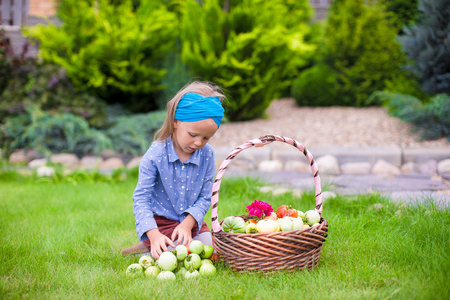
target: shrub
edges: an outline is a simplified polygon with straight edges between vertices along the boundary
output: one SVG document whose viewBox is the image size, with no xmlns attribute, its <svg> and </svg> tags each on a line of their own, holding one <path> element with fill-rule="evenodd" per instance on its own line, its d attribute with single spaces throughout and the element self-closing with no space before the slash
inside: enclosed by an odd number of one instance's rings
<svg viewBox="0 0 450 300">
<path fill-rule="evenodd" d="M 42 110 L 50 112 L 71 113 L 85 118 L 91 126 L 100 127 L 105 126 L 104 102 L 84 91 L 74 89 L 73 84 L 60 67 L 39 62 L 28 52 L 29 44 L 26 43 L 21 53 L 15 53 L 8 38 L 5 33 L 0 32 L 0 123 L 4 123 L 8 117 L 12 117 L 24 113 L 26 106 L 35 105 L 39 106 Z"/>
<path fill-rule="evenodd" d="M 193 0 L 187 0 L 183 6 L 183 16 L 181 24 L 182 59 L 193 71 L 196 76 L 200 76 L 204 80 L 212 81 L 225 88 L 229 101 L 226 105 L 226 112 L 228 119 L 232 121 L 247 120 L 263 117 L 266 109 L 274 99 L 278 97 L 283 89 L 291 84 L 291 80 L 297 73 L 297 68 L 306 65 L 314 47 L 304 41 L 304 37 L 309 30 L 306 25 L 310 17 L 311 11 L 308 1 L 262 1 L 258 0 L 238 1 L 226 1 L 227 7 L 220 7 L 221 0 L 204 0 L 202 5 Z"/>
<path fill-rule="evenodd" d="M 450 142 L 450 96 L 446 94 L 439 94 L 433 97 L 424 103 L 419 99 L 410 95 L 382 91 L 380 92 L 375 92 L 370 98 L 377 98 L 384 103 L 388 110 L 388 113 L 392 116 L 397 117 L 406 122 L 413 124 L 416 132 L 417 130 L 423 139 L 436 139 L 446 137 Z"/>
<path fill-rule="evenodd" d="M 34 59 L 27 56 L 29 45 L 28 43 L 25 43 L 21 53 L 16 55 L 12 46 L 11 41 L 9 37 L 4 29 L 0 28 L 0 95 L 4 92 L 9 83 L 11 79 L 17 77 L 22 78 L 26 75 L 29 70 L 27 68 L 34 63 Z"/>
<path fill-rule="evenodd" d="M 421 13 L 421 18 L 417 24 L 404 29 L 405 34 L 399 38 L 408 57 L 414 61 L 409 66 L 411 70 L 419 76 L 423 90 L 432 95 L 439 93 L 450 93 L 450 43 L 449 39 L 450 25 L 450 2 L 447 0 L 423 0 L 419 2 L 419 10 Z"/>
<path fill-rule="evenodd" d="M 161 80 L 165 73 L 161 63 L 167 51 L 172 50 L 174 38 L 177 34 L 177 20 L 174 13 L 168 11 L 165 6 L 164 1 L 144 0 L 134 4 L 131 0 L 119 1 L 100 0 L 96 1 L 84 0 L 64 0 L 59 3 L 58 10 L 58 16 L 63 23 L 59 28 L 56 24 L 41 25 L 28 29 L 28 35 L 37 39 L 40 44 L 40 56 L 44 61 L 57 64 L 64 68 L 77 87 L 82 89 L 87 87 L 96 95 L 110 103 L 122 103 L 134 111 L 144 111 L 154 109 L 158 106 L 152 93 L 162 89 Z"/>
<path fill-rule="evenodd" d="M 385 82 L 385 86 L 384 91 L 388 91 L 394 93 L 404 94 L 413 96 L 420 99 L 426 98 L 427 95 L 422 90 L 417 77 L 412 74 L 408 77 L 404 75 L 400 74 Z M 370 103 L 369 99 L 366 103 Z M 381 103 L 373 103 L 378 105 Z"/>
<path fill-rule="evenodd" d="M 44 111 L 51 113 L 71 113 L 86 119 L 91 126 L 99 128 L 106 126 L 105 104 L 102 100 L 84 91 L 79 91 L 75 90 L 71 82 L 60 67 L 42 64 L 35 64 L 25 78 L 14 78 L 10 80 L 6 89 L 0 97 L 0 115 L 4 118 L 18 115 L 24 112 L 25 107 L 32 105 L 37 105 Z"/>
<path fill-rule="evenodd" d="M 108 129 L 106 133 L 111 140 L 115 151 L 125 154 L 137 155 L 145 153 L 153 139 L 154 134 L 162 125 L 166 116 L 166 111 L 156 111 L 145 114 L 137 114 L 130 116 L 124 116 L 120 117 L 115 125 Z"/>
<path fill-rule="evenodd" d="M 74 153 L 79 156 L 91 152 L 98 153 L 103 150 L 111 148 L 111 142 L 108 137 L 99 131 L 90 128 L 86 120 L 78 116 L 67 113 L 60 113 L 50 114 L 41 110 L 37 107 L 27 107 L 28 113 L 8 119 L 6 123 L 1 127 L 2 135 L 13 149 L 28 148 L 34 149 L 48 156 L 53 153 Z"/>
<path fill-rule="evenodd" d="M 318 64 L 302 72 L 298 78 L 293 81 L 291 94 L 299 106 L 332 106 L 335 102 L 337 86 L 337 76 L 334 70 L 326 64 Z"/>
<path fill-rule="evenodd" d="M 384 4 L 386 8 L 386 11 L 391 13 L 391 17 L 390 15 L 389 18 L 393 18 L 393 23 L 396 28 L 398 28 L 398 32 L 402 34 L 402 28 L 406 25 L 414 24 L 418 16 L 418 9 L 417 11 L 418 0 L 380 0 L 380 2 Z"/>
<path fill-rule="evenodd" d="M 318 55 L 318 64 L 326 64 L 336 75 L 336 92 L 333 105 L 356 106 L 364 106 L 369 95 L 378 90 L 383 90 L 387 81 L 400 76 L 406 76 L 402 66 L 407 61 L 399 43 L 396 39 L 397 31 L 392 27 L 382 6 L 372 1 L 354 0 L 333 1 L 324 32 L 324 39 Z M 317 78 L 316 86 L 326 88 L 330 77 Z M 309 92 L 309 99 L 315 99 L 320 98 L 321 90 L 317 88 Z M 315 90 L 318 94 L 314 95 Z M 318 72 L 314 70 L 309 72 Z"/>
<path fill-rule="evenodd" d="M 166 56 L 163 61 L 163 65 L 165 70 L 167 71 L 161 81 L 162 84 L 165 88 L 158 94 L 157 105 L 159 109 L 165 109 L 168 101 L 184 86 L 194 77 L 191 69 L 181 61 L 181 46 L 177 44 L 173 51 L 168 52 Z"/>
</svg>

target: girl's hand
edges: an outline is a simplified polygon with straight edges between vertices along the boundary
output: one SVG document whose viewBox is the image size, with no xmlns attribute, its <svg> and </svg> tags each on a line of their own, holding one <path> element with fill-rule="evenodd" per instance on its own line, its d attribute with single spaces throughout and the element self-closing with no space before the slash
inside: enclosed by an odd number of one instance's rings
<svg viewBox="0 0 450 300">
<path fill-rule="evenodd" d="M 179 245 L 181 244 L 185 246 L 188 246 L 191 242 L 192 240 L 191 229 L 187 228 L 181 224 L 174 229 L 174 230 L 171 237 L 172 239 L 172 241 L 178 240 L 177 244 Z"/>
<path fill-rule="evenodd" d="M 175 246 L 173 242 L 166 236 L 161 233 L 158 229 L 153 229 L 149 231 L 148 230 L 147 235 L 151 244 L 150 251 L 151 249 L 151 254 L 153 258 L 158 259 L 162 253 L 162 252 L 167 251 L 168 251 L 167 245 L 172 246 L 170 247 L 175 248 Z"/>
<path fill-rule="evenodd" d="M 190 215 L 188 215 L 174 230 L 171 237 L 172 241 L 178 240 L 178 245 L 183 244 L 181 245 L 188 246 L 192 241 L 192 236 L 191 232 L 196 222 L 196 220 Z"/>
</svg>

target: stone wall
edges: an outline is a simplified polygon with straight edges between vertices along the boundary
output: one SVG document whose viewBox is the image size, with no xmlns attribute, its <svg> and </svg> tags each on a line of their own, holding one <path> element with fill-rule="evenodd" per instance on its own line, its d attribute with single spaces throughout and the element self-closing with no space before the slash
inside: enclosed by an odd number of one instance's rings
<svg viewBox="0 0 450 300">
<path fill-rule="evenodd" d="M 412 174 L 437 175 L 441 176 L 446 180 L 450 180 L 450 148 L 436 149 L 421 149 L 407 155 L 410 149 L 401 149 L 397 151 L 387 148 L 381 150 L 376 148 L 354 149 L 349 153 L 348 149 L 335 148 L 332 152 L 328 149 L 314 149 L 313 155 L 321 174 L 376 174 L 386 176 L 394 176 L 404 174 Z M 73 154 L 55 154 L 47 159 L 34 150 L 16 150 L 10 157 L 10 164 L 26 164 L 30 170 L 45 166 L 48 162 L 61 164 L 71 169 L 97 169 L 108 172 L 115 169 L 124 167 L 131 168 L 139 166 L 141 157 L 124 156 L 112 151 L 104 151 L 98 156 L 89 155 L 79 158 Z M 293 149 L 273 147 L 273 149 L 250 148 L 236 157 L 228 167 L 230 170 L 250 172 L 292 172 L 311 173 L 311 167 L 306 158 L 296 148 L 289 146 Z M 228 150 L 219 148 L 214 150 L 216 155 L 216 167 L 219 168 L 224 158 L 230 154 Z"/>
</svg>

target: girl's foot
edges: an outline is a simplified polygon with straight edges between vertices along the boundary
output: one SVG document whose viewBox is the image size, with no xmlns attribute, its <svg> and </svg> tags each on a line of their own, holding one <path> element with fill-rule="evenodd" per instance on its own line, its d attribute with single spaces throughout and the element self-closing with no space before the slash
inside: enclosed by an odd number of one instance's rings
<svg viewBox="0 0 450 300">
<path fill-rule="evenodd" d="M 150 251 L 148 247 L 143 244 L 143 242 L 141 242 L 136 245 L 123 250 L 121 253 L 125 256 L 128 255 L 132 254 L 149 252 Z"/>
</svg>

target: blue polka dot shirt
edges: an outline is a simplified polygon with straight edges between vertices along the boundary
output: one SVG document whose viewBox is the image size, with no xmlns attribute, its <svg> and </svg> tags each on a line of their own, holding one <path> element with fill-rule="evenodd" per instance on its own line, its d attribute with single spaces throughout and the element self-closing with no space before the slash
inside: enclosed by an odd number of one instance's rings
<svg viewBox="0 0 450 300">
<path fill-rule="evenodd" d="M 179 158 L 173 146 L 171 137 L 162 142 L 153 142 L 140 162 L 138 183 L 133 194 L 133 213 L 136 219 L 136 230 L 140 241 L 148 240 L 146 232 L 157 227 L 154 215 L 162 216 L 175 221 L 182 222 L 188 214 L 193 215 L 200 229 L 204 218 L 211 204 L 212 188 L 215 172 L 214 152 L 212 146 L 206 144 L 203 148 L 196 150 L 188 160 L 183 163 Z"/>
</svg>

